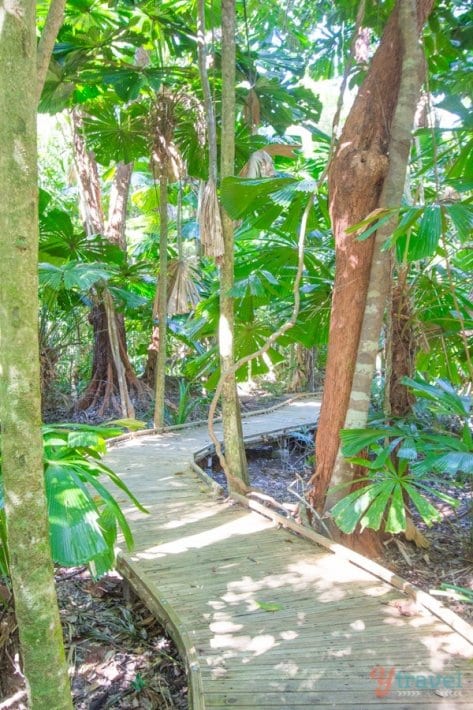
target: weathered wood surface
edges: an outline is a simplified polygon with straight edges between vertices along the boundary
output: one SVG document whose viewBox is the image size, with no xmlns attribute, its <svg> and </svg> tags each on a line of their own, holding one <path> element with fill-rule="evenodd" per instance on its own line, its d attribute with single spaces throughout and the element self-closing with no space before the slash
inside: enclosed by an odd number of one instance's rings
<svg viewBox="0 0 473 710">
<path fill-rule="evenodd" d="M 135 536 L 135 551 L 121 554 L 120 569 L 154 612 L 165 622 L 187 659 L 193 708 L 339 708 L 456 708 L 472 706 L 472 646 L 450 627 L 421 608 L 413 608 L 399 590 L 338 555 L 283 529 L 270 520 L 231 501 L 216 500 L 191 467 L 195 452 L 210 444 L 205 426 L 120 442 L 107 456 L 107 461 L 148 508 L 149 516 L 130 508 L 120 494 Z M 249 417 L 243 423 L 246 438 L 314 424 L 320 404 L 315 400 L 299 400 L 269 414 Z M 390 681 L 389 691 L 382 697 L 376 694 L 377 686 Z"/>
</svg>

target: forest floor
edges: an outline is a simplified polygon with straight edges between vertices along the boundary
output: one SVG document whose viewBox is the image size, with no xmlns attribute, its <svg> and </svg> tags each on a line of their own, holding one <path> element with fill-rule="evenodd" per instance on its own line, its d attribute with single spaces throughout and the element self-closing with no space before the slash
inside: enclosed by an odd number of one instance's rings
<svg viewBox="0 0 473 710">
<path fill-rule="evenodd" d="M 188 708 L 186 672 L 176 648 L 161 626 L 143 604 L 125 588 L 122 578 L 116 573 L 110 574 L 94 583 L 86 569 L 59 569 L 56 577 L 59 603 L 71 678 L 74 707 L 78 710 L 103 710 L 110 708 L 125 710 L 184 710 Z M 27 708 L 24 678 L 18 665 L 18 638 L 5 610 L 0 611 L 0 710 L 23 710 Z M 2 645 L 2 633 L 9 623 L 11 627 L 8 641 Z"/>
<path fill-rule="evenodd" d="M 434 594 L 443 604 L 457 613 L 469 623 L 473 623 L 473 604 L 456 599 L 452 591 L 445 591 L 440 595 L 436 594 L 441 584 L 445 583 L 468 589 L 473 588 L 473 548 L 471 534 L 471 513 L 472 499 L 470 486 L 465 482 L 457 486 L 452 483 L 441 490 L 457 500 L 458 506 L 455 510 L 432 497 L 429 501 L 442 513 L 442 521 L 429 529 L 414 511 L 412 515 L 414 523 L 430 543 L 429 549 L 421 549 L 399 536 L 386 535 L 384 542 L 385 554 L 380 563 L 423 590 Z M 302 430 L 273 440 L 268 440 L 247 449 L 249 472 L 252 486 L 273 499 L 280 509 L 286 510 L 286 514 L 297 516 L 297 508 L 313 468 L 314 431 Z M 199 462 L 203 469 L 226 489 L 225 477 L 215 456 Z"/>
<path fill-rule="evenodd" d="M 175 377 L 168 377 L 166 385 L 165 412 L 166 425 L 170 426 L 207 420 L 209 406 L 212 398 L 209 394 L 204 395 L 202 389 L 196 386 L 181 389 L 179 379 Z M 43 401 L 43 419 L 45 423 L 66 422 L 76 422 L 97 425 L 114 418 L 120 418 L 119 411 L 119 403 L 115 401 L 116 409 L 102 413 L 99 404 L 84 411 L 76 411 L 75 407 L 77 402 L 70 397 L 64 395 L 57 389 L 53 389 Z M 261 387 L 254 384 L 250 385 L 246 384 L 238 385 L 241 408 L 243 414 L 258 409 L 268 408 L 292 398 L 294 394 L 280 392 L 277 387 L 272 391 L 267 386 Z M 153 409 L 150 390 L 149 396 L 144 396 L 142 401 L 135 402 L 136 418 L 145 423 L 147 427 L 153 428 Z M 218 403 L 216 413 L 217 418 L 222 412 Z"/>
</svg>

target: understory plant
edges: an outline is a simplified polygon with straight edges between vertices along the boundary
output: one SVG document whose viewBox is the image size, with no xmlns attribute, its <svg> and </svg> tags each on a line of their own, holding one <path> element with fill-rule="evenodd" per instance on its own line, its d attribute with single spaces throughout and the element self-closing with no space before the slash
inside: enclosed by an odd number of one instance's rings
<svg viewBox="0 0 473 710">
<path fill-rule="evenodd" d="M 409 387 L 417 400 L 412 416 L 395 420 L 374 420 L 370 428 L 341 430 L 342 454 L 354 465 L 362 467 L 367 473 L 356 481 L 364 485 L 345 496 L 332 508 L 331 513 L 338 527 L 345 533 L 352 533 L 357 526 L 396 534 L 406 531 L 408 523 L 407 512 L 411 504 L 429 527 L 440 520 L 442 516 L 430 500 L 432 496 L 454 507 L 458 505 L 457 501 L 441 489 L 446 482 L 460 482 L 462 477 L 473 473 L 473 441 L 471 427 L 471 397 L 458 394 L 451 384 L 443 380 L 431 384 L 420 378 L 414 379 L 404 378 L 403 383 Z"/>
<path fill-rule="evenodd" d="M 113 567 L 115 562 L 115 547 L 119 529 L 129 550 L 133 544 L 132 533 L 118 501 L 103 482 L 104 478 L 127 496 L 141 512 L 147 512 L 118 475 L 101 461 L 106 451 L 106 439 L 123 433 L 123 426 L 118 423 L 106 426 L 92 426 L 80 424 L 56 424 L 43 426 L 44 464 L 45 485 L 49 519 L 49 536 L 53 561 L 61 566 L 70 567 L 87 564 L 94 578 L 100 577 Z M 0 576 L 7 578 L 9 573 L 9 558 L 5 520 L 3 485 L 0 460 Z"/>
</svg>

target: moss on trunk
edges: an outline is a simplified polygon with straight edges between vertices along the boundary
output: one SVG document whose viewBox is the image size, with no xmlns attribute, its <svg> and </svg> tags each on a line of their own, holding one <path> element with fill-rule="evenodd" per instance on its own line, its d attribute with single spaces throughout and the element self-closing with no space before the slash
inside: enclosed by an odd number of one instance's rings
<svg viewBox="0 0 473 710">
<path fill-rule="evenodd" d="M 43 467 L 43 446 L 41 430 L 40 373 L 38 335 L 37 258 L 38 242 L 36 139 L 36 98 L 37 92 L 35 2 L 19 0 L 5 6 L 0 31 L 0 134 L 3 140 L 0 155 L 0 192 L 4 197 L 0 210 L 0 417 L 2 428 L 2 467 L 6 517 L 11 565 L 11 575 L 24 669 L 28 684 L 30 707 L 39 710 L 50 708 L 59 710 L 72 708 L 51 559 Z"/>
</svg>

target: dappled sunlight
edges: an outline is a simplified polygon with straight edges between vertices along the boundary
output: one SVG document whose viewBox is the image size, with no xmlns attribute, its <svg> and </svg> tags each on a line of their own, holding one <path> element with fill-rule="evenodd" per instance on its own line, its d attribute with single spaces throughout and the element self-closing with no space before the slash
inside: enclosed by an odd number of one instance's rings
<svg viewBox="0 0 473 710">
<path fill-rule="evenodd" d="M 250 534 L 264 529 L 268 527 L 267 521 L 261 517 L 260 519 L 250 513 L 231 521 L 197 534 L 185 537 L 153 547 L 151 547 L 136 555 L 136 559 L 146 559 L 148 560 L 162 558 L 168 555 L 177 555 L 192 549 L 200 549 L 228 539 L 234 536 L 240 536 Z"/>
<path fill-rule="evenodd" d="M 219 598 L 211 597 L 206 604 L 212 613 L 204 615 L 208 622 L 210 655 L 204 654 L 205 665 L 212 667 L 212 678 L 224 678 L 229 665 L 251 666 L 259 656 L 265 656 L 265 664 L 280 671 L 286 677 L 299 677 L 299 665 L 295 660 L 304 653 L 304 643 L 320 644 L 323 649 L 317 656 L 318 661 L 348 663 L 364 661 L 364 666 L 399 663 L 398 650 L 404 645 L 408 650 L 405 665 L 428 672 L 439 673 L 446 670 L 453 654 L 463 651 L 460 637 L 425 613 L 403 616 L 397 607 L 389 601 L 395 592 L 389 585 L 377 581 L 368 573 L 334 555 L 317 554 L 312 561 L 306 558 L 293 561 L 277 572 L 260 576 L 246 574 L 228 582 Z M 317 676 L 313 673 L 310 680 L 300 680 L 299 689 L 317 690 Z M 310 599 L 305 612 L 299 611 L 301 593 Z M 286 655 L 289 660 L 281 662 L 281 655 Z M 412 657 L 417 655 L 421 660 L 413 662 Z M 384 595 L 388 601 L 378 602 Z"/>
<path fill-rule="evenodd" d="M 198 510 L 182 516 L 162 525 L 162 529 L 174 529 L 202 520 L 215 516 L 216 514 L 215 508 L 210 508 L 206 510 Z"/>
<path fill-rule="evenodd" d="M 299 409 L 306 409 L 310 408 L 313 412 L 313 408 L 320 409 L 321 404 L 319 400 L 304 399 L 302 400 L 297 400 L 291 403 L 290 407 L 296 410 Z"/>
</svg>

